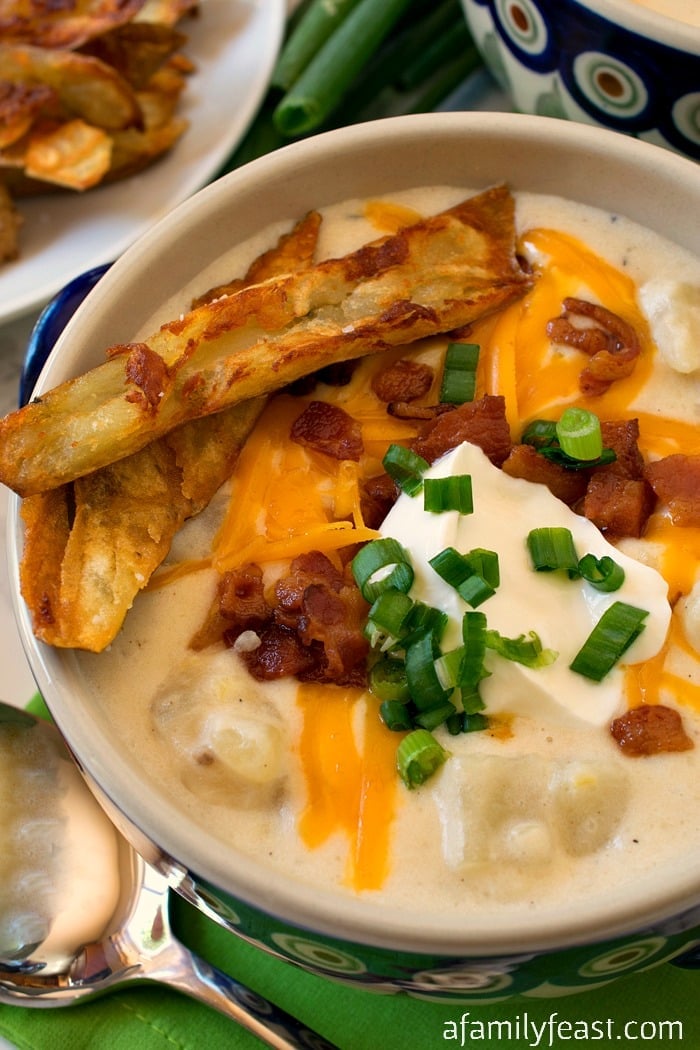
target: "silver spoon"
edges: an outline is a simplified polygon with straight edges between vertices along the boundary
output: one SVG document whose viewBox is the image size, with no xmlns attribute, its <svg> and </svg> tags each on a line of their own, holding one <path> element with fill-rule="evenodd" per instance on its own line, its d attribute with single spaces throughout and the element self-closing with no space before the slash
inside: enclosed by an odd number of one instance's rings
<svg viewBox="0 0 700 1050">
<path fill-rule="evenodd" d="M 0 1004 L 43 1007 L 65 1006 L 117 989 L 133 981 L 144 980 L 162 983 L 214 1008 L 257 1036 L 264 1043 L 279 1050 L 338 1050 L 333 1045 L 288 1014 L 196 956 L 176 939 L 169 924 L 168 902 L 171 889 L 167 878 L 144 860 L 112 826 L 100 809 L 98 818 L 104 820 L 116 837 L 119 857 L 119 903 L 98 939 L 76 948 L 65 960 L 49 962 L 48 940 L 30 936 L 31 944 L 21 940 L 9 951 L 0 939 Z M 11 739 L 21 751 L 26 765 L 19 772 L 27 772 L 26 757 L 46 755 L 40 768 L 29 768 L 29 778 L 46 776 L 45 768 L 55 754 L 71 763 L 71 777 L 75 767 L 57 732 L 49 724 L 0 701 L 0 757 L 6 770 L 8 754 L 4 747 Z M 76 772 L 80 792 L 84 792 L 93 803 L 88 787 Z M 29 734 L 42 747 L 25 749 Z M 47 829 L 58 827 L 49 814 Z M 0 813 L 0 845 L 2 841 L 2 813 Z"/>
</svg>

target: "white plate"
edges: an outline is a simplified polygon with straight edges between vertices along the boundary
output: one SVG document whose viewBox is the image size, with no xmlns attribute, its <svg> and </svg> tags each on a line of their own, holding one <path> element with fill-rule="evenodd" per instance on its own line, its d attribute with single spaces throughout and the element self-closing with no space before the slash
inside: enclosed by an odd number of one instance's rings
<svg viewBox="0 0 700 1050">
<path fill-rule="evenodd" d="M 189 40 L 185 50 L 198 68 L 188 79 L 179 112 L 190 121 L 190 127 L 171 152 L 145 172 L 117 184 L 78 195 L 51 195 L 19 203 L 24 219 L 19 260 L 0 266 L 0 323 L 44 304 L 69 280 L 88 269 L 116 258 L 152 224 L 212 178 L 243 136 L 262 101 L 282 37 L 286 12 L 285 0 L 202 0 L 200 16 L 182 23 Z"/>
</svg>

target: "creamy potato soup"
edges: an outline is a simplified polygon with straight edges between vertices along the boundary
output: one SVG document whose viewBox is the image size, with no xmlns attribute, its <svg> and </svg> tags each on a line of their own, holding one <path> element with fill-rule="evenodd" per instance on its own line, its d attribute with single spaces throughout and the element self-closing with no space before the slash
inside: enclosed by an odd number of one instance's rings
<svg viewBox="0 0 700 1050">
<path fill-rule="evenodd" d="M 423 462 L 415 493 L 403 491 L 371 522 L 359 497 L 361 479 L 376 478 L 389 446 L 424 448 L 421 412 L 388 408 L 376 391 L 389 366 L 410 360 L 430 386 L 410 402 L 422 408 L 437 403 L 447 339 L 434 339 L 363 360 L 341 386 L 323 381 L 270 398 L 233 474 L 208 509 L 179 533 L 166 564 L 132 608 L 122 631 L 106 653 L 78 655 L 83 674 L 113 726 L 115 745 L 135 755 L 153 784 L 177 801 L 184 817 L 293 879 L 403 907 L 460 914 L 524 907 L 542 912 L 683 861 L 700 850 L 700 520 L 697 490 L 652 490 L 643 471 L 672 454 L 700 454 L 700 262 L 625 219 L 546 196 L 517 196 L 518 253 L 538 277 L 525 297 L 458 337 L 479 348 L 473 401 L 499 407 L 514 446 L 534 419 L 557 423 L 567 407 L 582 407 L 600 423 L 604 447 L 616 442 L 619 486 L 636 494 L 633 525 L 622 528 L 614 518 L 621 506 L 619 489 L 603 490 L 593 522 L 581 513 L 585 488 L 555 495 L 543 478 L 534 481 L 509 449 L 500 459 L 470 440 Z M 353 679 L 329 685 L 313 673 L 263 680 L 260 629 L 252 618 L 245 630 L 206 637 L 221 576 L 257 565 L 267 597 L 290 575 L 290 562 L 316 549 L 347 585 L 347 545 L 396 540 L 413 575 L 406 599 L 443 614 L 439 647 L 418 671 L 449 714 L 434 725 L 431 716 L 392 731 L 380 717 L 380 704 L 396 695 Z M 318 256 L 339 254 L 462 199 L 469 191 L 444 186 L 333 206 L 324 212 Z M 567 298 L 600 305 L 634 332 L 640 351 L 630 372 L 585 395 L 578 383 L 589 356 L 548 326 Z M 359 427 L 362 450 L 345 459 L 289 438 L 302 413 L 320 401 L 342 409 Z M 633 611 L 631 626 L 607 663 L 586 673 L 571 668 L 590 635 L 612 606 Z M 164 304 L 158 322 L 208 287 L 239 273 L 283 231 L 276 226 L 214 265 L 177 304 Z M 447 550 L 492 557 L 477 574 L 489 591 L 471 602 L 462 576 L 443 577 L 432 562 Z M 472 508 L 426 509 L 424 494 L 448 478 L 469 478 Z M 534 564 L 529 536 L 573 542 L 576 571 Z M 438 746 L 413 778 L 397 771 L 397 749 L 418 728 Z M 473 630 L 481 633 L 483 657 L 456 690 L 450 658 Z M 371 667 L 400 651 L 403 645 L 380 618 L 366 629 Z M 573 317 L 577 332 L 599 328 L 597 315 Z M 371 581 L 381 581 L 397 560 L 385 557 Z M 567 486 L 591 475 L 561 467 Z M 581 559 L 590 555 L 596 574 L 580 575 Z M 640 709 L 652 719 L 628 720 Z M 638 439 L 626 424 L 638 419 Z"/>
</svg>

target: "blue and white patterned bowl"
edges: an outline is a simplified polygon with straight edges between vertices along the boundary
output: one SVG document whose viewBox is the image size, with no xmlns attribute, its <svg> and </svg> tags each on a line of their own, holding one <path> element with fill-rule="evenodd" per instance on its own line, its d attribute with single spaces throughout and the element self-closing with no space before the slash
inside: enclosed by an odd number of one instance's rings
<svg viewBox="0 0 700 1050">
<path fill-rule="evenodd" d="M 697 0 L 675 0 L 679 18 L 659 14 L 636 0 L 462 0 L 467 21 L 483 60 L 519 112 L 567 118 L 624 132 L 696 159 L 700 159 L 700 26 L 697 13 Z"/>
<path fill-rule="evenodd" d="M 622 975 L 680 958 L 689 966 L 700 961 L 700 872 L 692 857 L 670 877 L 627 885 L 623 892 L 612 885 L 596 907 L 565 906 L 544 923 L 524 910 L 506 922 L 496 914 L 480 923 L 467 913 L 439 915 L 376 906 L 372 901 L 307 887 L 229 845 L 184 814 L 175 801 L 157 789 L 132 755 L 114 743 L 112 724 L 92 696 L 73 654 L 37 643 L 16 583 L 23 535 L 18 500 L 13 497 L 8 511 L 10 567 L 18 625 L 39 688 L 86 777 L 117 826 L 143 855 L 171 878 L 181 894 L 230 931 L 262 949 L 317 974 L 384 993 L 463 1002 L 494 1002 L 516 995 L 551 998 L 592 988 Z M 130 340 L 158 311 L 179 309 L 185 287 L 226 250 L 268 225 L 350 197 L 379 195 L 426 184 L 461 185 L 475 190 L 507 179 L 513 190 L 553 193 L 629 216 L 700 255 L 700 230 L 689 219 L 700 207 L 700 186 L 695 165 L 673 153 L 582 124 L 508 113 L 439 113 L 377 121 L 304 140 L 243 167 L 204 189 L 165 218 L 102 274 L 93 272 L 71 285 L 44 314 L 33 337 L 22 396 L 27 398 L 40 370 L 34 395 L 101 361 L 105 347 Z"/>
</svg>

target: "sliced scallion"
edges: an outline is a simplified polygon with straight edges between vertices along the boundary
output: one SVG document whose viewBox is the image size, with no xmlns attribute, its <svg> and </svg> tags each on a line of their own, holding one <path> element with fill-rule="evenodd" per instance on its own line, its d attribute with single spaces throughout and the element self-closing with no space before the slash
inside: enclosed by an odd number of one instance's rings
<svg viewBox="0 0 700 1050">
<path fill-rule="evenodd" d="M 600 421 L 596 414 L 586 409 L 577 407 L 570 407 L 565 409 L 556 425 L 556 432 L 560 447 L 570 457 L 583 461 L 593 461 L 599 458 L 603 449 L 603 445 Z"/>
<path fill-rule="evenodd" d="M 423 710 L 443 702 L 448 698 L 449 692 L 444 688 L 435 665 L 437 655 L 434 637 L 429 632 L 420 636 L 406 651 L 406 675 L 410 694 L 417 708 Z"/>
<path fill-rule="evenodd" d="M 407 705 L 395 700 L 385 700 L 380 705 L 380 717 L 389 730 L 397 732 L 404 731 L 409 731 L 414 728 L 413 718 Z"/>
<path fill-rule="evenodd" d="M 364 633 L 373 648 L 390 648 L 401 635 L 404 623 L 414 604 L 407 594 L 393 587 L 388 587 L 379 594 L 369 611 Z"/>
<path fill-rule="evenodd" d="M 365 600 L 373 603 L 381 593 L 389 588 L 404 592 L 409 590 L 413 581 L 414 573 L 407 553 L 400 543 L 390 537 L 370 541 L 365 544 L 354 557 L 351 566 L 355 580 Z M 382 575 L 384 569 L 389 570 Z"/>
<path fill-rule="evenodd" d="M 423 483 L 424 493 L 424 509 L 429 512 L 438 513 L 454 510 L 464 515 L 471 514 L 473 510 L 472 479 L 470 475 L 453 475 L 448 477 L 432 478 L 426 478 Z"/>
<path fill-rule="evenodd" d="M 447 625 L 449 617 L 444 611 L 420 602 L 415 602 L 407 615 L 403 625 L 403 632 L 395 648 L 407 649 L 425 634 L 429 634 L 433 639 L 435 643 L 439 642 Z"/>
<path fill-rule="evenodd" d="M 613 592 L 621 587 L 625 578 L 625 574 L 623 568 L 609 556 L 604 556 L 598 560 L 593 554 L 586 554 L 579 562 L 579 571 L 582 578 L 597 590 L 607 593 Z"/>
<path fill-rule="evenodd" d="M 571 579 L 579 577 L 579 560 L 576 552 L 572 532 L 566 527 L 540 527 L 529 531 L 527 538 L 527 544 L 533 567 L 537 572 L 565 571 Z"/>
<path fill-rule="evenodd" d="M 648 611 L 617 601 L 606 609 L 570 665 L 571 670 L 595 681 L 601 681 L 614 666 L 643 630 L 645 626 L 644 621 L 649 615 Z"/>
<path fill-rule="evenodd" d="M 446 353 L 440 395 L 440 403 L 461 404 L 474 400 L 476 389 L 476 376 L 480 349 L 477 344 L 453 342 L 449 344 Z"/>
<path fill-rule="evenodd" d="M 428 469 L 429 465 L 425 459 L 406 447 L 396 444 L 391 444 L 388 449 L 382 461 L 385 470 L 401 489 L 405 493 L 412 496 L 417 494 L 423 486 L 423 473 Z"/>
<path fill-rule="evenodd" d="M 540 668 L 551 665 L 558 655 L 554 650 L 543 648 L 540 638 L 535 631 L 530 631 L 527 636 L 522 634 L 516 638 L 509 638 L 502 635 L 495 629 L 487 629 L 485 633 L 485 641 L 486 647 L 496 652 L 504 658 L 531 668 Z"/>
<path fill-rule="evenodd" d="M 371 692 L 382 701 L 398 702 L 404 704 L 410 699 L 410 692 L 406 675 L 406 670 L 403 661 L 393 658 L 386 657 L 377 661 L 369 671 L 369 687 Z"/>
<path fill-rule="evenodd" d="M 471 568 L 473 573 L 483 578 L 489 585 L 495 589 L 500 585 L 500 572 L 499 561 L 497 552 L 482 548 L 474 548 L 465 555 L 465 560 Z"/>
<path fill-rule="evenodd" d="M 445 723 L 446 728 L 451 735 L 457 735 L 463 733 L 485 730 L 489 725 L 489 721 L 487 717 L 479 712 L 473 713 L 469 713 L 462 711 L 450 716 Z"/>
<path fill-rule="evenodd" d="M 479 573 L 478 569 L 483 568 L 486 560 L 486 571 L 491 579 L 498 579 L 498 568 L 497 555 L 493 552 L 484 552 L 480 549 L 465 556 L 450 546 L 429 560 L 431 567 L 451 586 L 458 592 L 465 602 L 475 608 L 495 593 L 495 587 Z M 494 558 L 484 559 L 483 554 L 493 555 Z"/>
<path fill-rule="evenodd" d="M 552 446 L 557 444 L 556 422 L 542 419 L 537 419 L 528 424 L 522 434 L 521 441 L 524 444 L 528 444 L 538 450 Z"/>
<path fill-rule="evenodd" d="M 420 728 L 409 733 L 401 742 L 397 750 L 396 762 L 399 775 L 409 789 L 413 789 L 425 783 L 440 767 L 448 757 L 448 753 L 428 730 Z"/>
<path fill-rule="evenodd" d="M 487 729 L 489 725 L 488 717 L 478 712 L 473 713 L 465 713 L 463 721 L 463 726 L 462 731 L 466 733 L 468 732 L 481 731 Z"/>
<path fill-rule="evenodd" d="M 431 731 L 446 722 L 447 718 L 456 713 L 456 707 L 450 700 L 445 701 L 418 712 L 414 718 L 414 723 L 416 727 L 421 727 Z"/>
</svg>

